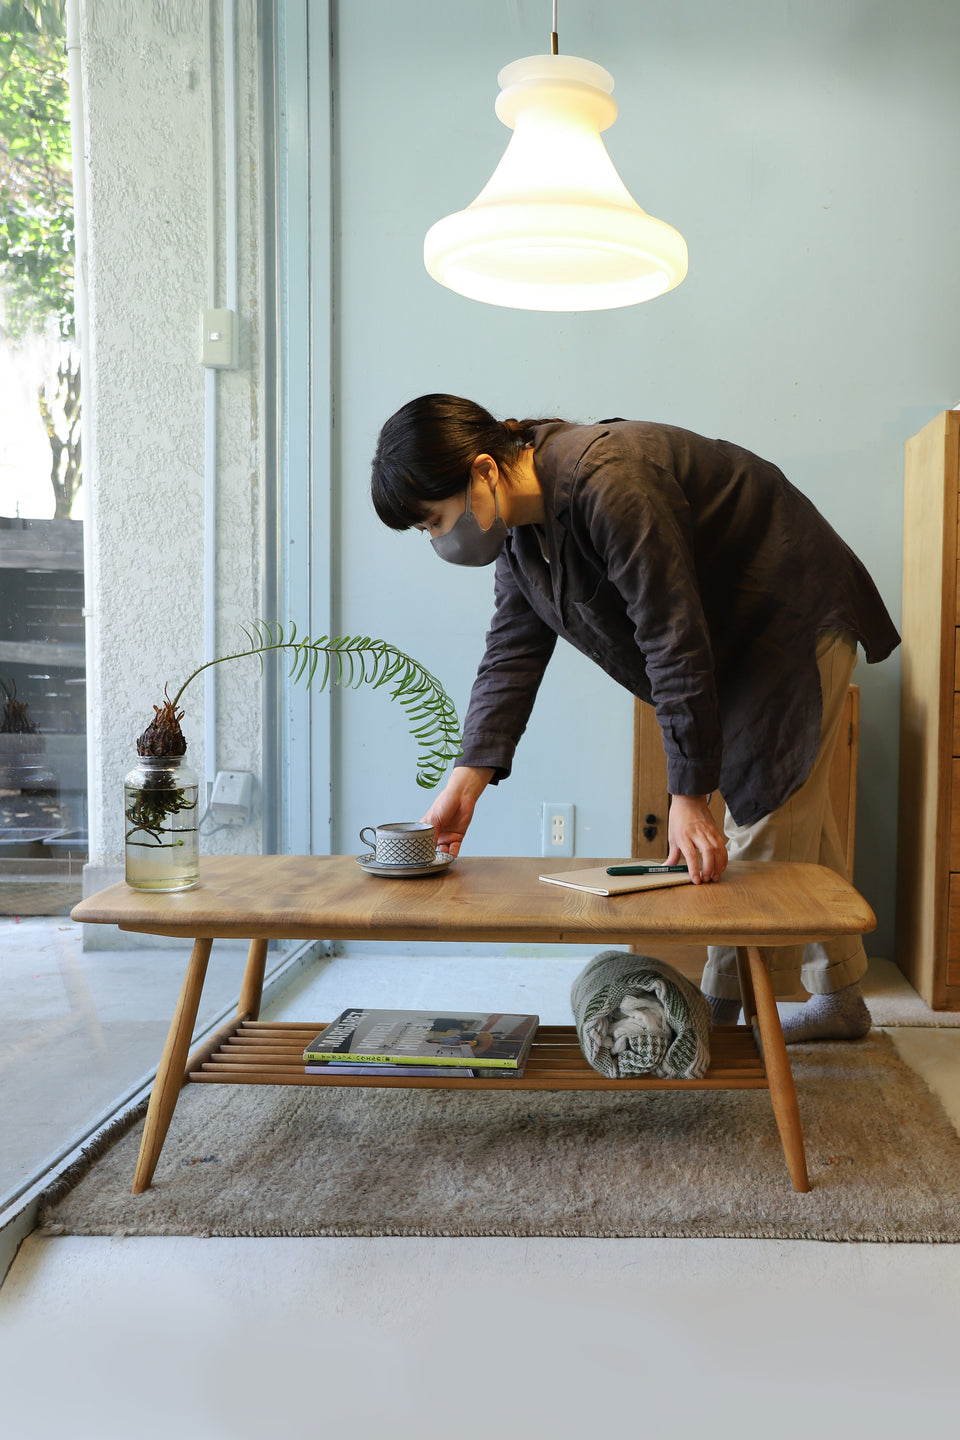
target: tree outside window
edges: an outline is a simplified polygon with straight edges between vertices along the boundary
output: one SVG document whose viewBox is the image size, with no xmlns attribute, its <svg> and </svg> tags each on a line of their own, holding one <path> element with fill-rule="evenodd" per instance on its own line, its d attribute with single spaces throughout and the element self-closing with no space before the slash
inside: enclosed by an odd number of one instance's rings
<svg viewBox="0 0 960 1440">
<path fill-rule="evenodd" d="M 74 227 L 69 96 L 62 0 L 0 0 L 0 337 L 23 375 L 35 368 L 40 355 L 48 360 L 33 395 L 49 448 L 49 475 L 54 497 L 54 518 L 71 517 L 81 481 L 80 410 L 80 367 L 74 326 Z"/>
</svg>

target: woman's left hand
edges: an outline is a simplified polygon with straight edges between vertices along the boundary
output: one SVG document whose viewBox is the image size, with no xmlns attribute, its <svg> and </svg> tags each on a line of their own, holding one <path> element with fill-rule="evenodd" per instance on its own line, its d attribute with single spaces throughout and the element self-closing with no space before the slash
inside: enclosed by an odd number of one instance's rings
<svg viewBox="0 0 960 1440">
<path fill-rule="evenodd" d="M 666 864 L 686 863 L 694 884 L 719 880 L 727 864 L 726 842 L 712 815 L 705 796 L 671 796 L 668 830 L 670 848 Z"/>
</svg>

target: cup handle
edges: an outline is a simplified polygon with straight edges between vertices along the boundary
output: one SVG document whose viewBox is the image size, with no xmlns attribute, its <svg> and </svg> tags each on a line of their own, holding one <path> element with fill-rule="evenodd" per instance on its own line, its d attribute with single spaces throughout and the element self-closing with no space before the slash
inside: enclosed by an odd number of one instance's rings
<svg viewBox="0 0 960 1440">
<path fill-rule="evenodd" d="M 375 852 L 376 850 L 376 833 L 373 827 L 363 827 L 359 833 L 359 837 L 363 843 L 367 845 Z M 372 841 L 366 838 L 368 831 L 373 837 Z"/>
</svg>

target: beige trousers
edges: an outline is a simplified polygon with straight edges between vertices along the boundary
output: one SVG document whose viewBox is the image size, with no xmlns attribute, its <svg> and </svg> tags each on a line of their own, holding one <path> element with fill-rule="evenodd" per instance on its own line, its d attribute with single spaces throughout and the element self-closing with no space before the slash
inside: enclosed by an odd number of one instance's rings
<svg viewBox="0 0 960 1440">
<path fill-rule="evenodd" d="M 730 860 L 789 860 L 819 863 L 846 875 L 839 834 L 828 793 L 829 774 L 846 695 L 857 659 L 856 641 L 846 633 L 822 636 L 817 648 L 823 709 L 819 750 L 812 769 L 802 786 L 781 807 L 751 825 L 738 826 L 727 812 L 724 826 Z M 862 978 L 868 963 L 860 935 L 825 942 L 770 950 L 770 970 L 775 996 L 797 992 L 799 979 L 810 994 L 830 994 Z M 737 999 L 740 993 L 733 947 L 711 946 L 701 983 L 704 993 L 718 998 Z"/>
</svg>

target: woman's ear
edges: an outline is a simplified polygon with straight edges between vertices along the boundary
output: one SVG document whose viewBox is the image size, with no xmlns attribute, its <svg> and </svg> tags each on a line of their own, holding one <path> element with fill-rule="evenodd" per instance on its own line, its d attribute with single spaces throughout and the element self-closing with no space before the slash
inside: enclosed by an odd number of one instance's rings
<svg viewBox="0 0 960 1440">
<path fill-rule="evenodd" d="M 500 470 L 494 459 L 489 454 L 481 454 L 476 457 L 471 467 L 471 482 L 479 479 L 484 480 L 491 490 L 495 489 L 500 479 Z"/>
</svg>

